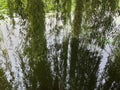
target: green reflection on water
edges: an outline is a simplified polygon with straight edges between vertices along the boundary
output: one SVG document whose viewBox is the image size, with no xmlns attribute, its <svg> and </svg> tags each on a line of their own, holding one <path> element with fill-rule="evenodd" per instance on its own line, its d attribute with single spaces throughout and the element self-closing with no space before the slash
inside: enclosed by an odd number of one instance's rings
<svg viewBox="0 0 120 90">
<path fill-rule="evenodd" d="M 26 90 L 94 90 L 95 88 L 99 90 L 108 90 L 111 88 L 119 90 L 120 79 L 119 66 L 119 37 L 115 37 L 117 38 L 115 42 L 107 39 L 108 33 L 114 30 L 113 18 L 118 12 L 118 0 L 116 2 L 113 0 L 86 0 L 88 1 L 82 0 L 52 0 L 47 1 L 45 0 L 8 0 L 9 16 L 13 21 L 13 25 L 17 25 L 16 24 L 13 19 L 18 15 L 21 19 L 21 27 L 24 26 L 26 27 L 25 32 L 26 30 L 26 37 L 24 38 L 24 42 L 22 42 L 23 46 L 22 48 L 24 52 L 20 54 L 21 66 L 23 71 L 24 77 L 24 83 Z M 53 46 L 49 49 L 47 47 L 48 44 L 46 39 L 45 32 L 46 32 L 45 28 L 46 24 L 45 19 L 46 19 L 45 15 L 50 12 L 54 13 L 54 17 L 49 17 L 49 19 L 54 18 L 56 19 L 55 26 L 52 26 L 53 22 L 50 22 L 50 27 L 56 35 L 53 35 L 55 38 Z M 99 67 L 101 60 L 102 56 L 102 52 L 105 48 L 106 44 L 111 44 L 115 45 L 113 52 L 109 55 L 107 63 L 102 75 L 101 79 L 99 79 Z M 62 40 L 61 44 L 57 39 L 60 34 L 62 29 L 67 30 L 65 29 L 69 22 L 71 28 L 69 36 Z M 0 89 L 7 87 L 8 83 L 4 78 L 5 87 L 0 87 Z M 27 68 L 25 66 L 28 59 L 28 65 L 30 69 L 27 72 Z M 59 26 L 59 21 L 61 21 L 63 25 Z M 1 76 L 5 75 L 1 70 Z M 24 57 L 27 57 L 27 60 L 25 61 Z M 105 83 L 102 83 L 103 79 L 105 80 Z M 96 84 L 99 82 L 99 85 Z M 50 58 L 47 57 L 50 56 Z M 11 87 L 8 88 L 11 89 Z"/>
</svg>

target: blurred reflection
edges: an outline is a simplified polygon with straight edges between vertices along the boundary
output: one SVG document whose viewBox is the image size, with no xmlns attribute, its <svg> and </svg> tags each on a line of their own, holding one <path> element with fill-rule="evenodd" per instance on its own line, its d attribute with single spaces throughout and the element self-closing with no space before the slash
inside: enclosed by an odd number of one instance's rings
<svg viewBox="0 0 120 90">
<path fill-rule="evenodd" d="M 13 83 L 8 82 L 8 81 L 3 70 L 0 68 L 0 89 L 3 90 L 12 90 L 12 85 L 11 84 Z"/>
<path fill-rule="evenodd" d="M 99 56 L 98 51 L 92 51 L 88 49 L 85 46 L 83 42 L 80 45 L 80 47 L 76 46 L 77 45 L 79 41 L 78 40 L 73 38 L 74 39 L 71 39 L 75 41 L 72 41 L 71 45 L 71 49 L 72 47 L 74 51 L 71 51 L 71 55 L 70 68 L 70 88 L 71 86 L 70 90 L 94 90 L 96 87 L 98 74 L 99 66 L 101 58 L 101 56 Z"/>
<path fill-rule="evenodd" d="M 120 52 L 119 48 L 120 50 L 119 44 L 120 46 L 119 38 L 119 34 L 118 37 L 117 35 L 115 39 L 116 39 L 118 40 L 114 42 L 115 48 L 113 50 L 112 54 L 108 57 L 108 61 L 105 68 L 103 72 L 101 81 L 105 80 L 104 81 L 104 83 L 101 83 L 99 87 L 100 88 L 104 90 L 109 90 L 109 89 L 113 90 L 111 89 L 115 90 L 119 90 L 120 88 Z"/>
<path fill-rule="evenodd" d="M 15 6 L 10 5 L 9 9 L 12 11 L 10 13 L 13 19 L 12 14 L 17 13 L 21 18 L 21 26 L 25 26 L 25 33 L 21 48 L 22 50 L 16 49 L 16 53 L 15 55 L 19 58 L 15 59 L 20 61 L 18 64 L 21 66 L 17 69 L 17 73 L 14 79 L 19 79 L 19 75 L 23 75 L 21 81 L 19 80 L 15 83 L 13 83 L 15 88 L 19 90 L 20 87 L 24 86 L 23 90 L 119 90 L 120 88 L 120 53 L 119 48 L 120 50 L 119 34 L 116 38 L 112 37 L 115 42 L 109 43 L 110 39 L 109 38 L 114 30 L 114 18 L 112 18 L 116 15 L 117 7 L 117 3 L 113 0 L 75 0 L 73 5 L 71 0 L 61 1 L 63 0 L 49 0 L 54 3 L 53 7 L 53 12 L 51 16 L 48 15 L 49 7 L 46 13 L 46 7 L 44 7 L 44 1 L 40 0 L 28 0 L 25 3 L 21 0 L 7 0 L 10 2 L 15 3 Z M 105 45 L 112 45 L 111 49 L 113 52 L 109 55 L 107 59 L 107 63 L 103 72 L 101 73 L 99 72 L 100 68 L 100 64 L 102 61 L 103 54 L 102 51 L 105 51 Z M 0 90 L 8 90 L 13 89 L 7 80 L 2 69 L 0 69 L 0 84 Z M 71 11 L 71 7 L 76 10 Z M 25 5 L 29 7 L 24 7 L 24 4 L 27 4 Z M 11 63 L 11 67 L 13 67 Z M 21 6 L 17 5 L 20 4 Z"/>
</svg>

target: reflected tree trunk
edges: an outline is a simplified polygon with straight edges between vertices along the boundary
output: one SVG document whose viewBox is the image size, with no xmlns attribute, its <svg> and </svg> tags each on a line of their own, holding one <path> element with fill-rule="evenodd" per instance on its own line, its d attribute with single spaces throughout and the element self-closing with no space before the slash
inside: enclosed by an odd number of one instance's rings
<svg viewBox="0 0 120 90">
<path fill-rule="evenodd" d="M 73 38 L 71 40 L 71 53 L 70 68 L 70 90 L 77 90 L 76 82 L 77 84 L 76 79 L 76 72 L 77 74 L 76 69 L 76 65 L 78 61 L 78 55 L 79 41 L 80 27 L 81 29 L 82 16 L 83 4 L 83 0 L 76 0 L 76 4 L 75 13 L 73 24 Z"/>
<path fill-rule="evenodd" d="M 27 33 L 28 31 L 27 36 L 28 40 L 26 44 L 26 47 L 24 48 L 25 54 L 25 56 L 26 54 L 29 60 L 30 70 L 29 75 L 30 85 L 28 89 L 31 90 L 52 90 L 52 78 L 51 74 L 50 65 L 47 59 L 47 49 L 46 45 L 45 30 L 45 18 L 44 5 L 42 1 L 43 0 L 28 0 L 28 19 L 30 24 Z M 34 4 L 34 8 L 33 6 Z"/>
</svg>

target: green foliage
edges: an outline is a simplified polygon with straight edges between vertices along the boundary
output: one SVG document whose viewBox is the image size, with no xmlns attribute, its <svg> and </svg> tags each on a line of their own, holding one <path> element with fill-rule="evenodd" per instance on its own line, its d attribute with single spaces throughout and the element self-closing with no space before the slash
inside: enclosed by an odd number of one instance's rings
<svg viewBox="0 0 120 90">
<path fill-rule="evenodd" d="M 4 19 L 4 14 L 7 14 L 7 0 L 0 0 L 0 19 Z"/>
<path fill-rule="evenodd" d="M 3 90 L 12 90 L 12 87 L 10 83 L 8 82 L 4 72 L 0 67 L 0 83 L 1 81 L 0 85 L 0 89 Z"/>
<path fill-rule="evenodd" d="M 3 34 L 1 30 L 0 31 L 0 42 L 3 41 Z"/>
</svg>

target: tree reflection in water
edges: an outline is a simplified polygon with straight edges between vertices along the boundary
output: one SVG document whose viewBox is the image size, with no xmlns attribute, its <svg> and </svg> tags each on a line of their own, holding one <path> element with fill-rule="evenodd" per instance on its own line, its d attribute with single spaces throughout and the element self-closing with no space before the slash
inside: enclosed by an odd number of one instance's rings
<svg viewBox="0 0 120 90">
<path fill-rule="evenodd" d="M 19 52 L 19 57 L 24 77 L 24 86 L 26 90 L 95 90 L 93 89 L 100 90 L 109 90 L 111 89 L 116 90 L 120 90 L 120 72 L 119 53 L 120 55 L 119 48 L 119 39 L 118 34 L 114 39 L 114 43 L 110 43 L 108 38 L 110 33 L 114 30 L 113 16 L 118 16 L 118 4 L 119 0 L 116 1 L 112 0 L 72 0 L 47 0 L 49 1 L 43 0 L 8 0 L 8 4 L 9 14 L 10 17 L 13 21 L 13 25 L 17 25 L 16 24 L 13 19 L 15 18 L 14 14 L 20 17 L 21 26 L 25 27 L 25 36 L 24 40 L 22 43 L 22 48 L 24 52 Z M 103 72 L 102 73 L 99 79 L 99 74 L 100 65 L 102 58 L 102 52 L 107 44 L 112 44 L 110 45 L 116 46 L 111 48 L 113 51 L 109 56 L 107 60 L 108 61 Z M 9 85 L 6 79 L 5 81 L 5 85 Z M 29 71 L 26 67 L 27 63 L 29 67 Z M 5 75 L 2 71 L 0 75 Z M 47 14 L 51 11 L 52 15 Z M 48 18 L 49 21 L 45 20 Z M 1 89 L 5 87 L 0 87 Z"/>
</svg>

